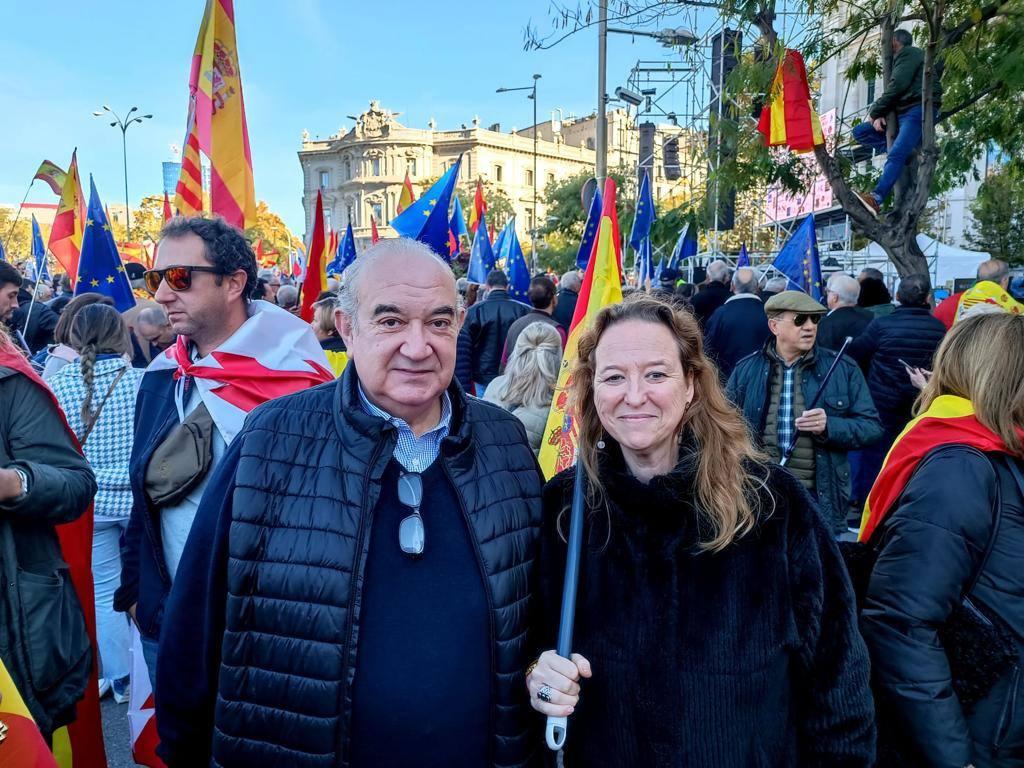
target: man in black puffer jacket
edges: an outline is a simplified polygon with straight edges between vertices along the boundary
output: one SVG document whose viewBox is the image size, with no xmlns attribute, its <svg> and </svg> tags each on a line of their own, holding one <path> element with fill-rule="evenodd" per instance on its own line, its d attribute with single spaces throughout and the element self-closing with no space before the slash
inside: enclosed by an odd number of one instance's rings
<svg viewBox="0 0 1024 768">
<path fill-rule="evenodd" d="M 883 439 L 864 450 L 861 469 L 865 486 L 869 488 L 893 442 L 911 418 L 913 405 L 919 393 L 910 381 L 904 362 L 910 366 L 931 370 L 933 357 L 946 332 L 945 326 L 932 315 L 929 303 L 930 283 L 927 275 L 911 275 L 902 279 L 897 294 L 898 307 L 891 314 L 875 318 L 848 348 L 848 354 L 860 364 L 884 429 Z"/>
<path fill-rule="evenodd" d="M 424 245 L 400 239 L 381 241 L 349 268 L 336 319 L 351 359 L 340 381 L 270 402 L 253 412 L 221 462 L 200 506 L 167 607 L 158 665 L 158 720 L 162 755 L 170 768 L 205 766 L 297 768 L 395 766 L 446 768 L 531 765 L 540 740 L 527 704 L 524 674 L 535 639 L 529 622 L 540 516 L 541 475 L 521 424 L 506 411 L 466 396 L 452 378 L 460 320 L 454 276 Z"/>
<path fill-rule="evenodd" d="M 485 387 L 499 374 L 508 331 L 514 322 L 531 311 L 531 307 L 511 298 L 508 293 L 508 278 L 502 270 L 493 270 L 486 279 L 487 294 L 485 299 L 474 304 L 466 313 L 466 319 L 461 334 L 468 339 L 471 353 L 471 375 L 473 383 Z"/>
</svg>

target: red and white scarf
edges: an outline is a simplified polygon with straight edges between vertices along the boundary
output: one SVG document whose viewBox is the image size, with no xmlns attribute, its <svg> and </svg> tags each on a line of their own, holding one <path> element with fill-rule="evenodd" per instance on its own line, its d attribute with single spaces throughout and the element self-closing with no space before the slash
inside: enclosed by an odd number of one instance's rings
<svg viewBox="0 0 1024 768">
<path fill-rule="evenodd" d="M 281 308 L 264 301 L 255 301 L 250 304 L 250 317 L 234 334 L 205 357 L 193 359 L 188 337 L 179 336 L 175 343 L 152 361 L 146 372 L 174 369 L 174 380 L 179 381 L 190 376 L 225 442 L 230 443 L 241 428 L 248 413 L 258 405 L 269 400 L 334 380 L 328 361 L 309 325 Z M 185 405 L 181 401 L 182 385 L 178 385 L 179 415 Z"/>
</svg>

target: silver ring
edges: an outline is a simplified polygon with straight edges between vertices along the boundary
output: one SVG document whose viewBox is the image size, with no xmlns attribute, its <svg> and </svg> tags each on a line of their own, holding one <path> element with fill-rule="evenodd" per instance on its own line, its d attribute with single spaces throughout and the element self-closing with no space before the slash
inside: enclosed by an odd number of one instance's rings
<svg viewBox="0 0 1024 768">
<path fill-rule="evenodd" d="M 551 703 L 552 699 L 551 696 L 552 690 L 550 686 L 545 684 L 538 690 L 537 694 L 537 698 L 542 701 L 546 703 Z"/>
</svg>

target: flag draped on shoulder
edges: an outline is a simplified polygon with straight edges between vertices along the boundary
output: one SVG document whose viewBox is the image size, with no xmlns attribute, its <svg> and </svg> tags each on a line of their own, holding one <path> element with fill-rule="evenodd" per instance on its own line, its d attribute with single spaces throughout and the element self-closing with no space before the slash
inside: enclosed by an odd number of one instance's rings
<svg viewBox="0 0 1024 768">
<path fill-rule="evenodd" d="M 300 317 L 307 322 L 311 322 L 313 318 L 313 306 L 321 292 L 326 289 L 326 268 L 330 257 L 326 236 L 321 193 L 318 189 L 312 234 L 306 265 L 305 277 L 301 290 L 301 298 Z"/>
<path fill-rule="evenodd" d="M 858 539 L 863 542 L 869 541 L 907 485 L 915 469 L 927 453 L 942 445 L 957 444 L 967 445 L 981 451 L 1007 451 L 1007 447 L 1001 438 L 978 420 L 972 404 L 968 399 L 952 395 L 942 395 L 935 398 L 926 410 L 908 423 L 887 454 L 881 470 L 870 492 L 864 509 Z"/>
<path fill-rule="evenodd" d="M 85 214 L 85 202 L 80 180 L 77 162 L 77 150 L 75 150 L 61 188 L 58 206 L 49 236 L 48 248 L 70 278 L 73 286 L 77 283 L 78 267 L 84 230 Z"/>
<path fill-rule="evenodd" d="M 136 301 L 112 233 L 110 225 L 93 181 L 90 177 L 90 199 L 75 291 L 75 295 L 87 292 L 99 293 L 111 298 L 119 312 L 123 312 L 135 306 Z"/>
<path fill-rule="evenodd" d="M 547 479 L 575 463 L 578 431 L 574 415 L 568 407 L 568 391 L 580 335 L 591 324 L 601 308 L 622 301 L 618 254 L 615 241 L 618 235 L 615 182 L 609 177 L 605 182 L 602 213 L 596 245 L 585 274 L 566 343 L 555 391 L 541 443 L 539 462 Z"/>
<path fill-rule="evenodd" d="M 208 0 L 193 55 L 189 85 L 189 111 L 186 140 L 184 145 L 181 174 L 176 195 L 176 205 L 181 213 L 194 214 L 202 211 L 202 192 L 199 150 L 206 154 L 210 164 L 210 208 L 234 226 L 243 229 L 256 224 L 256 206 L 253 175 L 237 46 L 233 0 Z"/>
<path fill-rule="evenodd" d="M 817 301 L 821 301 L 823 296 L 820 261 L 816 238 L 815 222 L 813 213 L 807 216 L 782 247 L 771 265 L 788 278 L 792 287 L 805 292 Z"/>
<path fill-rule="evenodd" d="M 446 261 L 449 250 L 449 209 L 462 160 L 461 155 L 444 174 L 416 201 L 407 207 L 391 221 L 391 225 L 400 236 L 417 240 L 425 244 Z"/>
<path fill-rule="evenodd" d="M 767 146 L 786 146 L 797 152 L 807 152 L 824 143 L 821 125 L 811 99 L 806 69 L 802 55 L 796 50 L 787 48 L 780 60 L 773 79 L 769 95 L 769 103 L 762 109 L 757 129 L 763 134 Z"/>
</svg>

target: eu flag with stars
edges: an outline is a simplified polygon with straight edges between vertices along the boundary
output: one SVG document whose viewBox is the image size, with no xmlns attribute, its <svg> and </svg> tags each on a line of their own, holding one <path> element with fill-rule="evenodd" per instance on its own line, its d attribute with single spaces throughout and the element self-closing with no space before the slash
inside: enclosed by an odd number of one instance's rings
<svg viewBox="0 0 1024 768">
<path fill-rule="evenodd" d="M 469 242 L 469 233 L 467 228 L 463 211 L 459 198 L 455 195 L 453 203 L 453 210 L 449 225 L 450 240 L 449 251 L 449 257 L 454 257 L 458 255 L 461 248 L 461 239 L 464 235 Z"/>
<path fill-rule="evenodd" d="M 772 264 L 774 268 L 787 277 L 791 286 L 808 294 L 818 302 L 822 300 L 821 272 L 813 214 L 809 214 L 782 247 Z"/>
<path fill-rule="evenodd" d="M 390 222 L 400 236 L 417 240 L 426 244 L 437 254 L 447 262 L 449 255 L 449 238 L 450 224 L 448 211 L 450 206 L 461 163 L 461 154 L 458 159 L 425 194 L 406 208 Z"/>
<path fill-rule="evenodd" d="M 679 236 L 666 266 L 671 269 L 678 270 L 683 262 L 692 257 L 697 255 L 698 251 L 698 243 L 696 229 L 692 223 L 687 223 Z"/>
<path fill-rule="evenodd" d="M 639 251 L 643 239 L 649 237 L 651 226 L 655 218 L 655 210 L 648 173 L 645 169 L 638 193 L 636 210 L 630 238 L 630 244 L 635 251 Z"/>
<path fill-rule="evenodd" d="M 506 237 L 507 251 L 505 263 L 505 269 L 509 279 L 509 295 L 514 299 L 528 303 L 529 288 L 531 279 L 530 271 L 516 233 L 514 226 L 510 221 L 509 232 Z"/>
<path fill-rule="evenodd" d="M 467 274 L 467 281 L 483 285 L 486 281 L 487 276 L 495 267 L 495 258 L 485 220 L 485 212 L 480 217 L 472 245 Z"/>
<path fill-rule="evenodd" d="M 49 280 L 50 278 L 46 256 L 46 249 L 41 234 L 39 225 L 33 213 L 31 220 L 32 230 L 31 251 L 34 258 L 34 280 Z"/>
<path fill-rule="evenodd" d="M 741 247 L 736 264 L 737 268 L 750 267 L 750 261 L 748 252 L 744 243 L 741 243 Z"/>
<path fill-rule="evenodd" d="M 90 292 L 98 293 L 110 297 L 118 311 L 123 312 L 135 306 L 136 302 L 116 245 L 93 179 L 90 174 L 90 196 L 79 261 L 75 295 Z"/>
<path fill-rule="evenodd" d="M 577 268 L 582 271 L 586 270 L 597 236 L 603 207 L 601 192 L 596 189 L 591 203 L 577 255 L 576 262 Z"/>
<path fill-rule="evenodd" d="M 342 275 L 345 269 L 355 261 L 356 257 L 355 245 L 351 222 L 349 222 L 345 233 L 338 247 L 334 258 L 327 269 L 327 274 L 338 276 Z"/>
</svg>

